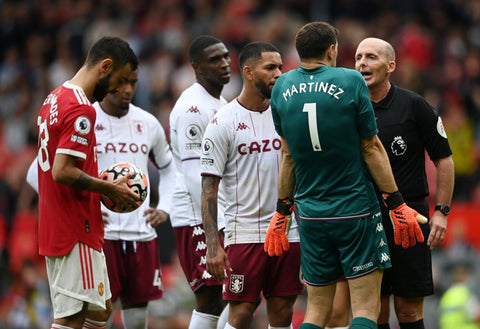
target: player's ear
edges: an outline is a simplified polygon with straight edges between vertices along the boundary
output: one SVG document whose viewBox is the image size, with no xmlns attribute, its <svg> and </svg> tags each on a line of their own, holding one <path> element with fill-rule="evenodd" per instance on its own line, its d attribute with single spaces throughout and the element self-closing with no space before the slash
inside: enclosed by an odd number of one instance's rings
<svg viewBox="0 0 480 329">
<path fill-rule="evenodd" d="M 110 74 L 113 69 L 113 60 L 109 58 L 105 58 L 107 59 L 103 59 L 100 63 L 100 71 L 102 76 L 106 76 L 106 75 Z"/>
<path fill-rule="evenodd" d="M 253 78 L 253 70 L 251 66 L 245 65 L 242 70 L 243 71 L 243 75 L 245 79 L 252 80 Z"/>
</svg>

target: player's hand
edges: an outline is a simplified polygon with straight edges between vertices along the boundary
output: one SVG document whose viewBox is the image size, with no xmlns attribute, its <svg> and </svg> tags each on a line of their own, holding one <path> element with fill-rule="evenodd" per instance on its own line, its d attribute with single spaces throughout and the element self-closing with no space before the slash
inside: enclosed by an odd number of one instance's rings
<svg viewBox="0 0 480 329">
<path fill-rule="evenodd" d="M 293 209 L 293 202 L 288 199 L 283 199 L 277 201 L 277 210 L 270 221 L 269 225 L 265 239 L 264 247 L 264 251 L 268 253 L 269 256 L 279 256 L 283 254 L 283 252 L 289 249 L 289 244 L 287 236 L 290 228 L 291 222 L 291 213 Z"/>
<path fill-rule="evenodd" d="M 415 210 L 407 206 L 399 191 L 392 193 L 383 193 L 384 202 L 390 210 L 389 215 L 393 225 L 394 233 L 394 240 L 396 245 L 400 245 L 404 248 L 413 247 L 417 242 L 424 243 L 424 236 L 418 223 L 424 224 L 428 222 L 427 218 L 420 214 Z"/>
<path fill-rule="evenodd" d="M 159 209 L 153 208 L 149 208 L 144 211 L 144 216 L 146 216 L 146 223 L 151 225 L 154 228 L 160 224 L 165 223 L 168 219 L 168 214 L 164 211 Z"/>
<path fill-rule="evenodd" d="M 207 247 L 206 258 L 206 268 L 208 273 L 213 276 L 216 280 L 221 281 L 225 281 L 227 277 L 226 269 L 231 273 L 232 269 L 228 257 L 226 253 L 221 245 L 217 244 L 213 249 Z"/>
<path fill-rule="evenodd" d="M 430 220 L 430 233 L 428 238 L 427 243 L 431 250 L 435 249 L 440 246 L 444 239 L 446 235 L 447 223 L 447 217 L 439 212 L 434 212 Z"/>
<path fill-rule="evenodd" d="M 140 200 L 138 195 L 129 188 L 127 181 L 134 176 L 134 173 L 130 173 L 117 179 L 112 181 L 112 188 L 107 195 L 120 209 L 133 211 L 135 209 L 140 205 L 136 202 Z"/>
</svg>

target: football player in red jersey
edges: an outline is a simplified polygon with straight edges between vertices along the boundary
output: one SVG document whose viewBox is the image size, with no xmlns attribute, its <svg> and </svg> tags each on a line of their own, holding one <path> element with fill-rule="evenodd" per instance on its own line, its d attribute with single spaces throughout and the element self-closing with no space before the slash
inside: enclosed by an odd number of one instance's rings
<svg viewBox="0 0 480 329">
<path fill-rule="evenodd" d="M 51 328 L 104 328 L 111 311 L 110 299 L 111 295 L 105 259 L 102 249 L 104 234 L 104 229 L 100 207 L 100 193 L 103 193 L 122 207 L 136 207 L 137 195 L 129 189 L 126 183 L 128 176 L 112 182 L 99 179 L 97 161 L 95 152 L 96 140 L 94 132 L 96 113 L 90 102 L 102 100 L 107 93 L 111 93 L 127 82 L 130 75 L 138 67 L 138 59 L 126 41 L 115 37 L 104 37 L 97 41 L 90 49 L 85 62 L 73 78 L 51 92 L 42 105 L 38 118 L 38 141 L 39 233 L 39 253 L 45 257 L 54 313 L 54 322 Z"/>
</svg>

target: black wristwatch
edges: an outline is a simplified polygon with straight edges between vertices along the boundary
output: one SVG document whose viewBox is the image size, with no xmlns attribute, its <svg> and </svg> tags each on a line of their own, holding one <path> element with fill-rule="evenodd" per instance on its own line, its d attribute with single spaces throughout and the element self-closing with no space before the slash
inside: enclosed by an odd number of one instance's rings
<svg viewBox="0 0 480 329">
<path fill-rule="evenodd" d="M 434 209 L 436 210 L 434 211 L 438 210 L 443 214 L 446 216 L 450 213 L 450 206 L 445 204 L 441 204 L 443 205 L 436 205 Z"/>
</svg>

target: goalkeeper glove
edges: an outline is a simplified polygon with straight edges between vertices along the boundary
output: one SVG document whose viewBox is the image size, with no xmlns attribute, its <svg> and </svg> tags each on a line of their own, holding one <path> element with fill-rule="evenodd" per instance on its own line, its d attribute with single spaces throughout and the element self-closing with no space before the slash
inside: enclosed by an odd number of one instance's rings
<svg viewBox="0 0 480 329">
<path fill-rule="evenodd" d="M 290 228 L 291 222 L 291 214 L 293 210 L 293 201 L 287 198 L 285 199 L 279 199 L 277 202 L 277 209 L 270 222 L 265 239 L 264 247 L 264 251 L 268 253 L 269 256 L 279 256 L 283 254 L 283 252 L 289 249 L 289 244 L 287 236 Z"/>
<path fill-rule="evenodd" d="M 427 218 L 420 214 L 415 210 L 407 206 L 403 199 L 403 198 L 399 191 L 388 193 L 383 192 L 382 195 L 384 202 L 389 210 L 389 215 L 393 225 L 394 233 L 394 240 L 396 245 L 402 245 L 403 248 L 413 247 L 417 241 L 421 243 L 424 242 L 424 236 L 418 223 L 424 224 L 428 222 Z"/>
</svg>

